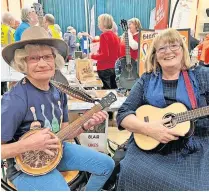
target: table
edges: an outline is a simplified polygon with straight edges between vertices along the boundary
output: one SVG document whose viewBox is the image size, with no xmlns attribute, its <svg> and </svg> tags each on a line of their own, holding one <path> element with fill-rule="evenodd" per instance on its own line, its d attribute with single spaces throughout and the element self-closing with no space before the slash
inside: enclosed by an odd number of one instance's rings
<svg viewBox="0 0 209 192">
<path fill-rule="evenodd" d="M 82 86 L 82 87 L 87 88 L 102 88 L 103 86 L 103 81 L 102 83 L 101 79 L 94 79 L 94 80 L 80 81 Z"/>
<path fill-rule="evenodd" d="M 21 80 L 24 76 L 22 73 L 16 72 L 12 72 L 7 76 L 3 75 L 5 76 L 1 76 L 1 82 L 17 82 Z"/>
<path fill-rule="evenodd" d="M 5 62 L 2 56 L 1 57 L 1 82 L 16 82 L 21 80 L 24 76 L 22 73 L 16 71 Z"/>
<path fill-rule="evenodd" d="M 82 101 L 79 100 L 71 97 L 69 97 L 68 104 L 68 109 L 70 113 L 83 113 L 87 110 L 91 109 L 95 104 Z M 111 112 L 118 111 L 118 110 L 123 103 L 126 99 L 127 98 L 123 96 L 118 94 L 115 90 L 95 90 L 96 98 L 101 98 L 108 94 L 108 93 L 113 92 L 117 97 L 117 101 L 116 101 L 109 106 L 111 107 L 106 108 L 106 111 Z"/>
</svg>

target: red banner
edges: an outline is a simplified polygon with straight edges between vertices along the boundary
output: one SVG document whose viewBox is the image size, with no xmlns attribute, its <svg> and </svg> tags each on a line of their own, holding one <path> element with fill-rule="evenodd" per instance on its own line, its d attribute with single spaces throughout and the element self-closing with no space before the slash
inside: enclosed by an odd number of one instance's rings
<svg viewBox="0 0 209 192">
<path fill-rule="evenodd" d="M 155 17 L 156 23 L 155 28 L 156 30 L 165 29 L 168 27 L 168 22 L 169 6 L 169 0 L 156 0 L 156 10 Z"/>
</svg>

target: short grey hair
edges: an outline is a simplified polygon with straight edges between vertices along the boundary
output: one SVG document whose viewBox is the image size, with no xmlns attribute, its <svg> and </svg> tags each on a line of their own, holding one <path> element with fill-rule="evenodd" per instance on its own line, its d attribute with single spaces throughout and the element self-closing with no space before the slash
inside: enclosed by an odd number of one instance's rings
<svg viewBox="0 0 209 192">
<path fill-rule="evenodd" d="M 59 54 L 57 49 L 53 47 L 47 45 L 33 44 L 29 44 L 24 47 L 25 48 L 20 49 L 16 49 L 14 54 L 14 58 L 12 62 L 11 61 L 11 66 L 16 70 L 19 72 L 26 74 L 27 74 L 27 63 L 25 61 L 25 57 L 29 56 L 29 50 L 33 49 L 38 50 L 40 50 L 41 47 L 47 47 L 52 49 L 52 53 L 55 54 L 55 69 L 61 69 L 65 64 L 64 58 Z"/>
<path fill-rule="evenodd" d="M 45 17 L 46 21 L 49 23 L 54 25 L 55 23 L 55 19 L 53 15 L 51 14 L 46 14 Z"/>
<path fill-rule="evenodd" d="M 15 20 L 14 16 L 10 13 L 8 12 L 7 12 L 3 14 L 2 17 L 2 23 L 5 24 L 9 24 L 11 20 Z"/>
<path fill-rule="evenodd" d="M 34 11 L 34 8 L 28 7 L 24 7 L 21 11 L 21 20 L 24 22 L 28 22 L 29 24 L 30 21 L 29 14 L 33 9 Z"/>
<path fill-rule="evenodd" d="M 74 29 L 74 27 L 70 26 L 67 27 L 67 32 L 71 32 L 72 29 Z"/>
</svg>

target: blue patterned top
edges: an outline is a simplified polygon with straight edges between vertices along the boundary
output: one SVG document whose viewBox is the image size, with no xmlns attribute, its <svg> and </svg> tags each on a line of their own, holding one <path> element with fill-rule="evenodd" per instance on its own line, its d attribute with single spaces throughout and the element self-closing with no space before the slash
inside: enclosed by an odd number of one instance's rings
<svg viewBox="0 0 209 192">
<path fill-rule="evenodd" d="M 55 133 L 59 131 L 61 127 L 61 122 L 68 122 L 68 115 L 67 96 L 59 90 L 50 84 L 50 90 L 46 91 L 41 90 L 32 85 L 28 79 L 24 78 L 19 82 L 8 92 L 3 95 L 1 102 L 1 138 L 2 142 L 10 143 L 18 140 L 24 133 L 28 132 L 31 128 L 38 127 L 47 127 L 51 129 Z M 18 172 L 15 167 L 14 168 L 15 163 L 13 158 L 7 160 L 8 166 L 7 173 L 7 177 L 12 180 L 22 172 Z"/>
</svg>

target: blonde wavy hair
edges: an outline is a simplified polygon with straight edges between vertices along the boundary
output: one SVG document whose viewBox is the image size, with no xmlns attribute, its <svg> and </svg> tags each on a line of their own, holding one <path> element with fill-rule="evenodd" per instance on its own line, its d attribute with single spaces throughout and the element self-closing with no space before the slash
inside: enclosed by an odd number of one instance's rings
<svg viewBox="0 0 209 192">
<path fill-rule="evenodd" d="M 61 69 L 65 64 L 64 58 L 58 53 L 57 49 L 56 49 L 53 47 L 47 45 L 33 44 L 29 44 L 24 47 L 25 48 L 20 49 L 16 49 L 14 54 L 14 58 L 12 62 L 11 61 L 11 66 L 16 70 L 19 72 L 26 74 L 27 74 L 27 63 L 25 61 L 25 57 L 29 56 L 29 51 L 32 50 L 36 50 L 38 51 L 43 47 L 51 48 L 52 52 L 55 56 L 55 69 Z"/>
<path fill-rule="evenodd" d="M 180 43 L 181 46 L 183 50 L 183 54 L 182 65 L 181 70 L 186 70 L 192 67 L 193 65 L 192 63 L 191 65 L 190 58 L 188 48 L 188 47 L 180 34 L 176 29 L 169 28 L 164 30 L 157 35 L 152 42 L 150 48 L 149 46 L 148 52 L 145 59 L 145 71 L 148 72 L 152 72 L 156 73 L 156 69 L 160 66 L 157 60 L 156 53 L 156 48 L 159 43 L 162 42 L 165 44 L 168 43 L 172 43 L 176 42 Z"/>
<path fill-rule="evenodd" d="M 137 18 L 132 18 L 128 20 L 128 23 L 133 23 L 135 26 L 137 31 L 140 31 L 138 30 L 142 28 L 142 26 L 140 20 Z"/>
<path fill-rule="evenodd" d="M 102 23 L 102 25 L 103 25 L 105 29 L 112 29 L 113 27 L 113 25 L 114 21 L 112 16 L 108 14 L 101 14 L 98 18 L 98 23 Z"/>
</svg>

